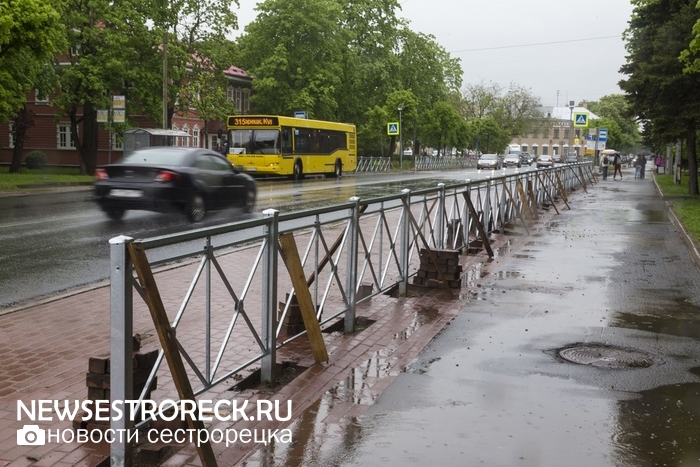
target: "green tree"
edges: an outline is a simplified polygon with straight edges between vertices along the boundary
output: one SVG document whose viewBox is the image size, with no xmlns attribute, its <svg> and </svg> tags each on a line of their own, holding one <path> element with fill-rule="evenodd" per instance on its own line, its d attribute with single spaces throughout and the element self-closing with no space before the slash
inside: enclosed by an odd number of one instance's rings
<svg viewBox="0 0 700 467">
<path fill-rule="evenodd" d="M 493 118 L 501 128 L 505 130 L 511 137 L 521 135 L 541 124 L 542 116 L 539 99 L 533 95 L 529 90 L 513 83 L 505 90 L 499 85 L 492 82 L 488 84 L 468 85 L 463 91 L 460 106 L 461 112 L 465 119 L 470 120 L 488 117 Z"/>
<path fill-rule="evenodd" d="M 14 142 L 13 156 L 9 173 L 19 172 L 27 128 L 34 126 L 34 114 L 27 110 L 25 105 L 27 92 L 37 89 L 41 94 L 46 95 L 51 91 L 52 84 L 49 79 L 52 73 L 47 73 L 56 53 L 64 49 L 66 42 L 64 26 L 61 22 L 62 2 L 46 2 L 35 0 L 17 1 L 0 3 L 0 121 L 13 120 Z"/>
<path fill-rule="evenodd" d="M 441 149 L 443 154 L 447 154 L 447 149 L 457 146 L 464 141 L 464 136 L 468 131 L 460 114 L 453 106 L 446 102 L 437 102 L 431 110 L 422 115 L 422 120 L 420 132 L 428 145 Z"/>
<path fill-rule="evenodd" d="M 246 27 L 246 32 L 237 40 L 241 52 L 240 65 L 256 78 L 253 84 L 254 94 L 252 99 L 260 113 L 290 115 L 296 110 L 305 110 L 313 119 L 336 120 L 338 113 L 338 103 L 336 99 L 336 90 L 340 85 L 342 73 L 343 53 L 345 35 L 341 33 L 341 27 L 338 23 L 341 13 L 339 3 L 333 0 L 267 0 L 257 5 L 258 17 Z"/>
<path fill-rule="evenodd" d="M 611 94 L 601 97 L 600 101 L 586 102 L 588 109 L 597 115 L 615 121 L 619 129 L 620 133 L 612 136 L 616 140 L 615 145 L 607 144 L 614 148 L 626 152 L 637 152 L 641 143 L 641 135 L 639 129 L 639 125 L 636 119 L 630 115 L 629 103 L 623 94 Z M 593 128 L 597 127 L 610 129 L 601 122 L 590 121 L 589 126 Z"/>
<path fill-rule="evenodd" d="M 621 72 L 629 77 L 619 82 L 630 105 L 629 114 L 635 116 L 645 125 L 645 137 L 656 145 L 665 142 L 670 143 L 681 137 L 686 141 L 690 177 L 689 184 L 689 194 L 698 195 L 696 144 L 696 134 L 700 120 L 700 99 L 697 92 L 700 87 L 700 75 L 696 73 L 684 73 L 685 63 L 678 58 L 693 40 L 693 26 L 700 20 L 700 15 L 693 0 L 664 0 L 651 2 L 640 0 L 634 0 L 635 9 L 626 34 L 628 55 L 627 63 L 621 67 Z M 693 62 L 695 56 L 685 55 L 686 63 Z"/>
<path fill-rule="evenodd" d="M 508 131 L 502 128 L 494 118 L 490 117 L 472 120 L 466 123 L 467 145 L 468 148 L 483 153 L 502 153 L 512 138 Z"/>
<path fill-rule="evenodd" d="M 188 112 L 198 97 L 191 86 L 199 69 L 225 69 L 218 59 L 226 54 L 211 56 L 211 43 L 225 42 L 225 33 L 237 25 L 235 14 L 230 10 L 235 0 L 183 0 L 164 4 L 161 0 L 89 0 L 67 0 L 67 6 L 64 18 L 71 50 L 67 66 L 58 67 L 61 93 L 53 101 L 70 120 L 72 137 L 80 158 L 81 170 L 86 173 L 94 172 L 96 162 L 98 125 L 96 119 L 96 109 L 108 107 L 111 95 L 118 94 L 127 96 L 127 110 L 162 121 L 163 85 L 163 56 L 167 46 L 168 79 L 167 112 L 167 128 L 175 111 Z"/>
</svg>

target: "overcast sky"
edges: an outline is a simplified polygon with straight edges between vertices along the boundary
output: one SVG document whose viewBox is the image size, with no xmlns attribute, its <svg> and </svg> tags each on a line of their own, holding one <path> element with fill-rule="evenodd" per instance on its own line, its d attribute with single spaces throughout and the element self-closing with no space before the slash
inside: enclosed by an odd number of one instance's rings
<svg viewBox="0 0 700 467">
<path fill-rule="evenodd" d="M 506 88 L 511 82 L 524 87 L 541 99 L 542 106 L 566 106 L 568 101 L 597 100 L 606 94 L 621 93 L 617 83 L 624 77 L 617 72 L 625 62 L 626 53 L 622 37 L 632 13 L 632 6 L 628 0 L 586 0 L 582 2 L 565 0 L 402 0 L 399 15 L 409 21 L 412 30 L 433 35 L 441 46 L 454 57 L 459 58 L 464 72 L 463 84 L 497 83 Z M 254 8 L 258 0 L 239 0 L 241 7 L 238 12 L 241 31 L 255 16 Z"/>
</svg>

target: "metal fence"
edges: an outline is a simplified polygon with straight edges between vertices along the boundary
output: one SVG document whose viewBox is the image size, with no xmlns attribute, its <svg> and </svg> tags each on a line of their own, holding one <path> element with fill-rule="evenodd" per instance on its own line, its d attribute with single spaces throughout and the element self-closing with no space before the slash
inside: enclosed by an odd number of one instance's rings
<svg viewBox="0 0 700 467">
<path fill-rule="evenodd" d="M 310 297 L 319 327 L 342 323 L 345 333 L 354 331 L 357 306 L 375 295 L 391 291 L 404 295 L 419 266 L 420 249 L 462 249 L 479 243 L 490 255 L 489 236 L 514 222 L 527 223 L 543 205 L 562 199 L 567 202 L 566 194 L 593 181 L 590 162 L 505 175 L 415 191 L 405 190 L 392 196 L 370 199 L 351 198 L 347 203 L 317 209 L 287 213 L 267 209 L 261 218 L 142 240 L 122 236 L 111 239 L 111 396 L 113 400 L 146 399 L 157 379 L 159 399 L 176 399 L 183 394 L 174 382 L 183 377 L 192 388 L 192 396 L 201 395 L 256 365 L 260 367 L 262 381 L 274 381 L 278 351 L 308 332 L 290 325 L 290 314 L 298 305 L 302 291 Z M 143 345 L 160 347 L 157 361 L 140 394 L 133 394 L 132 335 L 136 332 L 146 337 Z M 111 444 L 113 465 L 128 465 L 132 449 L 126 441 Z M 289 244 L 298 249 L 299 270 L 289 266 Z M 184 363 L 176 375 L 169 353 L 177 353 Z M 111 422 L 114 430 L 130 428 L 128 417 Z M 183 284 L 183 269 L 192 278 Z M 162 311 L 160 323 L 153 309 Z M 161 365 L 165 357 L 171 365 Z"/>
<path fill-rule="evenodd" d="M 442 170 L 452 170 L 470 168 L 476 167 L 476 156 L 443 156 L 439 157 L 421 156 L 414 157 L 414 169 L 419 171 Z M 391 157 L 360 157 L 355 171 L 359 173 L 366 172 L 387 172 L 392 170 Z M 406 160 L 410 160 L 412 156 L 405 156 Z"/>
</svg>

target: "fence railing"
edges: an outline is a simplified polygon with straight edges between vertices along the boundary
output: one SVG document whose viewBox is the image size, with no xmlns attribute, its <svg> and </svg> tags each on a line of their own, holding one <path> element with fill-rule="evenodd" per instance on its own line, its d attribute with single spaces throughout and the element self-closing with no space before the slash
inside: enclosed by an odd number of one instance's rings
<svg viewBox="0 0 700 467">
<path fill-rule="evenodd" d="M 479 244 L 492 256 L 488 237 L 508 224 L 538 217 L 537 209 L 558 199 L 567 202 L 567 193 L 591 182 L 594 176 L 589 162 L 507 175 L 412 191 L 371 199 L 352 198 L 343 204 L 296 212 L 264 211 L 261 218 L 141 240 L 122 236 L 111 239 L 111 397 L 115 400 L 146 399 L 157 380 L 160 399 L 176 399 L 183 394 L 181 385 L 190 387 L 193 398 L 259 364 L 262 381 L 275 381 L 277 352 L 310 331 L 308 320 L 305 326 L 292 318 L 309 297 L 315 319 L 312 328 L 322 328 L 341 323 L 346 333 L 354 332 L 357 305 L 389 291 L 406 294 L 410 278 L 419 270 L 419 249 L 460 249 Z M 139 394 L 133 394 L 132 334 L 147 336 L 142 345 L 160 348 L 157 362 Z M 120 465 L 133 454 L 127 441 L 111 444 L 113 465 Z M 111 422 L 114 429 L 129 429 L 129 416 Z M 181 367 L 172 363 L 181 358 Z M 192 279 L 182 283 L 185 274 Z"/>
<path fill-rule="evenodd" d="M 455 170 L 476 167 L 476 156 L 443 156 L 439 157 L 421 156 L 405 156 L 405 160 L 413 160 L 415 170 L 423 171 L 438 170 Z M 392 170 L 391 157 L 359 157 L 356 172 L 387 172 Z"/>
</svg>

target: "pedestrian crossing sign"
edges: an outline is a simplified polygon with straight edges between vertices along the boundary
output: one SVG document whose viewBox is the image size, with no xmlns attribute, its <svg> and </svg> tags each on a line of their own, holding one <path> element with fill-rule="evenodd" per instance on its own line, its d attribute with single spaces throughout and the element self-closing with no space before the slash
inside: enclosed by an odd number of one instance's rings
<svg viewBox="0 0 700 467">
<path fill-rule="evenodd" d="M 387 124 L 387 134 L 390 136 L 395 136 L 399 135 L 399 123 L 397 122 L 392 122 Z"/>
<path fill-rule="evenodd" d="M 574 126 L 579 127 L 586 127 L 588 124 L 588 114 L 586 113 L 575 113 L 574 116 Z"/>
</svg>

